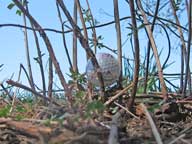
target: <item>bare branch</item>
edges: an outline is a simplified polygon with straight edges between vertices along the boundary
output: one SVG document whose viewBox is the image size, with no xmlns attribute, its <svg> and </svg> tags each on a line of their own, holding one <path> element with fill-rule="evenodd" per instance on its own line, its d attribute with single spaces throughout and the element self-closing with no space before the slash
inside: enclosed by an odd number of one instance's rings
<svg viewBox="0 0 192 144">
<path fill-rule="evenodd" d="M 25 13 L 25 14 L 29 19 L 34 26 L 35 27 L 40 30 L 39 31 L 39 32 L 43 39 L 47 47 L 47 49 L 52 60 L 58 75 L 61 83 L 65 91 L 65 93 L 67 97 L 70 101 L 71 103 L 72 97 L 71 93 L 70 89 L 69 89 L 65 79 L 63 75 L 58 62 L 54 53 L 53 48 L 48 37 L 47 36 L 45 32 L 39 24 L 29 13 L 22 5 L 18 0 L 12 0 L 23 13 Z"/>
<path fill-rule="evenodd" d="M 128 103 L 128 107 L 130 110 L 134 107 L 133 106 L 135 99 L 135 97 L 137 90 L 138 79 L 139 75 L 140 59 L 140 49 L 139 45 L 138 32 L 136 19 L 135 8 L 134 4 L 134 0 L 130 0 L 129 3 L 130 1 L 130 10 L 131 14 L 132 26 L 133 33 L 134 43 L 134 48 L 135 52 L 134 55 L 135 62 L 134 71 L 133 84 L 133 88 L 131 93 L 131 97 Z"/>
</svg>

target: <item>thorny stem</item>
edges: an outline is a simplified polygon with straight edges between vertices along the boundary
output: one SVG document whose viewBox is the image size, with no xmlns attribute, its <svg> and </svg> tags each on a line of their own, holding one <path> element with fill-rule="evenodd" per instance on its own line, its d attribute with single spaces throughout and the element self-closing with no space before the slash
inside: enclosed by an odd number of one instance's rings
<svg viewBox="0 0 192 144">
<path fill-rule="evenodd" d="M 96 69 L 99 69 L 100 68 L 96 58 L 93 52 L 90 48 L 88 42 L 88 41 L 82 34 L 80 29 L 74 21 L 71 16 L 62 0 L 57 0 L 58 3 L 62 9 L 68 19 L 70 23 L 73 28 L 74 31 L 82 46 L 85 50 L 87 55 L 91 58 L 93 65 Z M 97 75 L 100 85 L 100 94 L 102 98 L 104 98 L 105 92 L 104 82 L 103 80 L 102 73 L 98 71 L 97 70 Z"/>
</svg>

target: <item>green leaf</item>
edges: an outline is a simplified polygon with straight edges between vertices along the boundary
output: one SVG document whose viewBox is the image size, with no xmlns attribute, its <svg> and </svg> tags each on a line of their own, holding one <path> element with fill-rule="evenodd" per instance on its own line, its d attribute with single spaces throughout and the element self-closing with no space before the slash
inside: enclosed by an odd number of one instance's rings
<svg viewBox="0 0 192 144">
<path fill-rule="evenodd" d="M 16 13 L 17 14 L 20 16 L 21 16 L 22 12 L 19 10 L 17 10 Z"/>
<path fill-rule="evenodd" d="M 15 5 L 14 3 L 11 3 L 6 7 L 11 10 Z"/>
</svg>

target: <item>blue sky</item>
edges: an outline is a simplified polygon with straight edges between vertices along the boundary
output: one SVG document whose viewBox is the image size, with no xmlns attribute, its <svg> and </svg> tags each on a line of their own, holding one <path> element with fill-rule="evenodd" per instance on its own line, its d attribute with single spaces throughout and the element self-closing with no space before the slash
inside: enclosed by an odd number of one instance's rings
<svg viewBox="0 0 192 144">
<path fill-rule="evenodd" d="M 27 68 L 25 52 L 23 30 L 19 28 L 11 27 L 0 27 L 0 39 L 1 47 L 0 60 L 0 64 L 4 64 L 2 71 L 0 71 L 0 81 L 8 79 L 14 73 L 13 79 L 17 80 L 19 69 L 20 62 Z M 38 21 L 40 25 L 44 28 L 60 29 L 60 25 L 55 4 L 55 0 L 45 0 L 47 1 L 39 0 L 29 0 L 29 10 L 32 16 Z M 114 20 L 113 19 L 113 1 L 111 0 L 98 1 L 94 0 L 89 0 L 91 9 L 95 19 L 100 22 L 100 24 Z M 63 74 L 69 73 L 69 67 L 66 55 L 63 47 L 62 38 L 61 34 L 51 32 L 47 32 L 52 44 L 61 67 Z M 23 20 L 22 17 L 15 14 L 17 8 L 15 7 L 11 10 L 7 9 L 8 4 L 12 1 L 8 0 L 1 0 L 0 7 L 0 15 L 1 19 L 0 24 L 12 23 L 17 24 L 23 24 Z M 112 25 L 105 27 L 97 29 L 97 36 L 102 35 L 104 38 L 103 43 L 114 49 L 116 48 L 116 39 L 115 26 L 113 23 Z M 33 36 L 31 31 L 28 31 L 29 39 L 29 46 L 30 50 L 33 73 L 35 82 L 37 85 L 41 85 L 39 68 L 37 64 L 32 58 L 37 57 L 36 47 L 35 45 Z M 177 61 L 165 72 L 180 72 L 179 67 L 180 67 L 179 56 L 179 49 L 173 52 L 169 61 L 170 62 Z M 82 47 L 78 43 L 78 63 L 80 72 L 85 72 L 86 62 L 85 53 Z M 159 50 L 163 48 L 164 50 L 162 54 L 162 61 L 165 57 L 167 52 L 166 49 L 167 44 L 166 40 L 162 39 L 162 36 L 155 35 L 156 40 Z M 128 4 L 124 1 L 119 1 L 119 5 L 120 17 L 130 16 Z M 140 36 L 141 56 L 144 56 L 147 41 L 142 29 L 140 31 Z M 48 54 L 44 43 L 40 36 L 39 39 L 40 44 L 42 52 L 46 54 L 43 58 L 45 70 L 47 74 L 47 66 Z M 125 28 L 131 20 L 121 21 L 122 31 L 122 43 L 127 39 L 127 34 L 130 32 Z M 128 57 L 132 59 L 132 52 L 129 41 L 123 46 L 123 54 Z M 66 35 L 67 44 L 70 54 L 72 54 L 72 32 Z M 73 9 L 73 0 L 64 0 L 65 4 L 71 13 Z M 25 84 L 27 84 L 26 78 L 22 72 L 21 81 Z M 84 8 L 86 8 L 85 0 L 81 3 Z M 104 49 L 99 52 L 110 52 Z M 58 77 L 55 77 L 55 81 L 57 81 Z M 62 19 L 65 19 L 64 14 Z M 69 78 L 65 75 L 66 79 Z"/>
</svg>

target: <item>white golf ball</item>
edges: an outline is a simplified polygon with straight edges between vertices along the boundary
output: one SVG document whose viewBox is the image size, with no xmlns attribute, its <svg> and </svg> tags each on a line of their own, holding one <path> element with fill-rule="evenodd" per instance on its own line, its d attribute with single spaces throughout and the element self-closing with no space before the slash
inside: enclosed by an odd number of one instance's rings
<svg viewBox="0 0 192 144">
<path fill-rule="evenodd" d="M 117 59 L 114 58 L 111 54 L 105 53 L 98 53 L 97 55 L 96 53 L 96 58 L 100 67 L 101 68 L 96 70 L 94 67 L 91 59 L 88 60 L 86 68 L 86 74 L 89 82 L 90 81 L 93 85 L 98 86 L 99 86 L 99 82 L 98 80 L 97 73 L 95 72 L 99 71 L 101 72 L 103 77 L 104 83 L 105 86 L 109 86 L 115 83 L 118 79 L 120 74 L 120 70 L 119 65 Z"/>
</svg>

